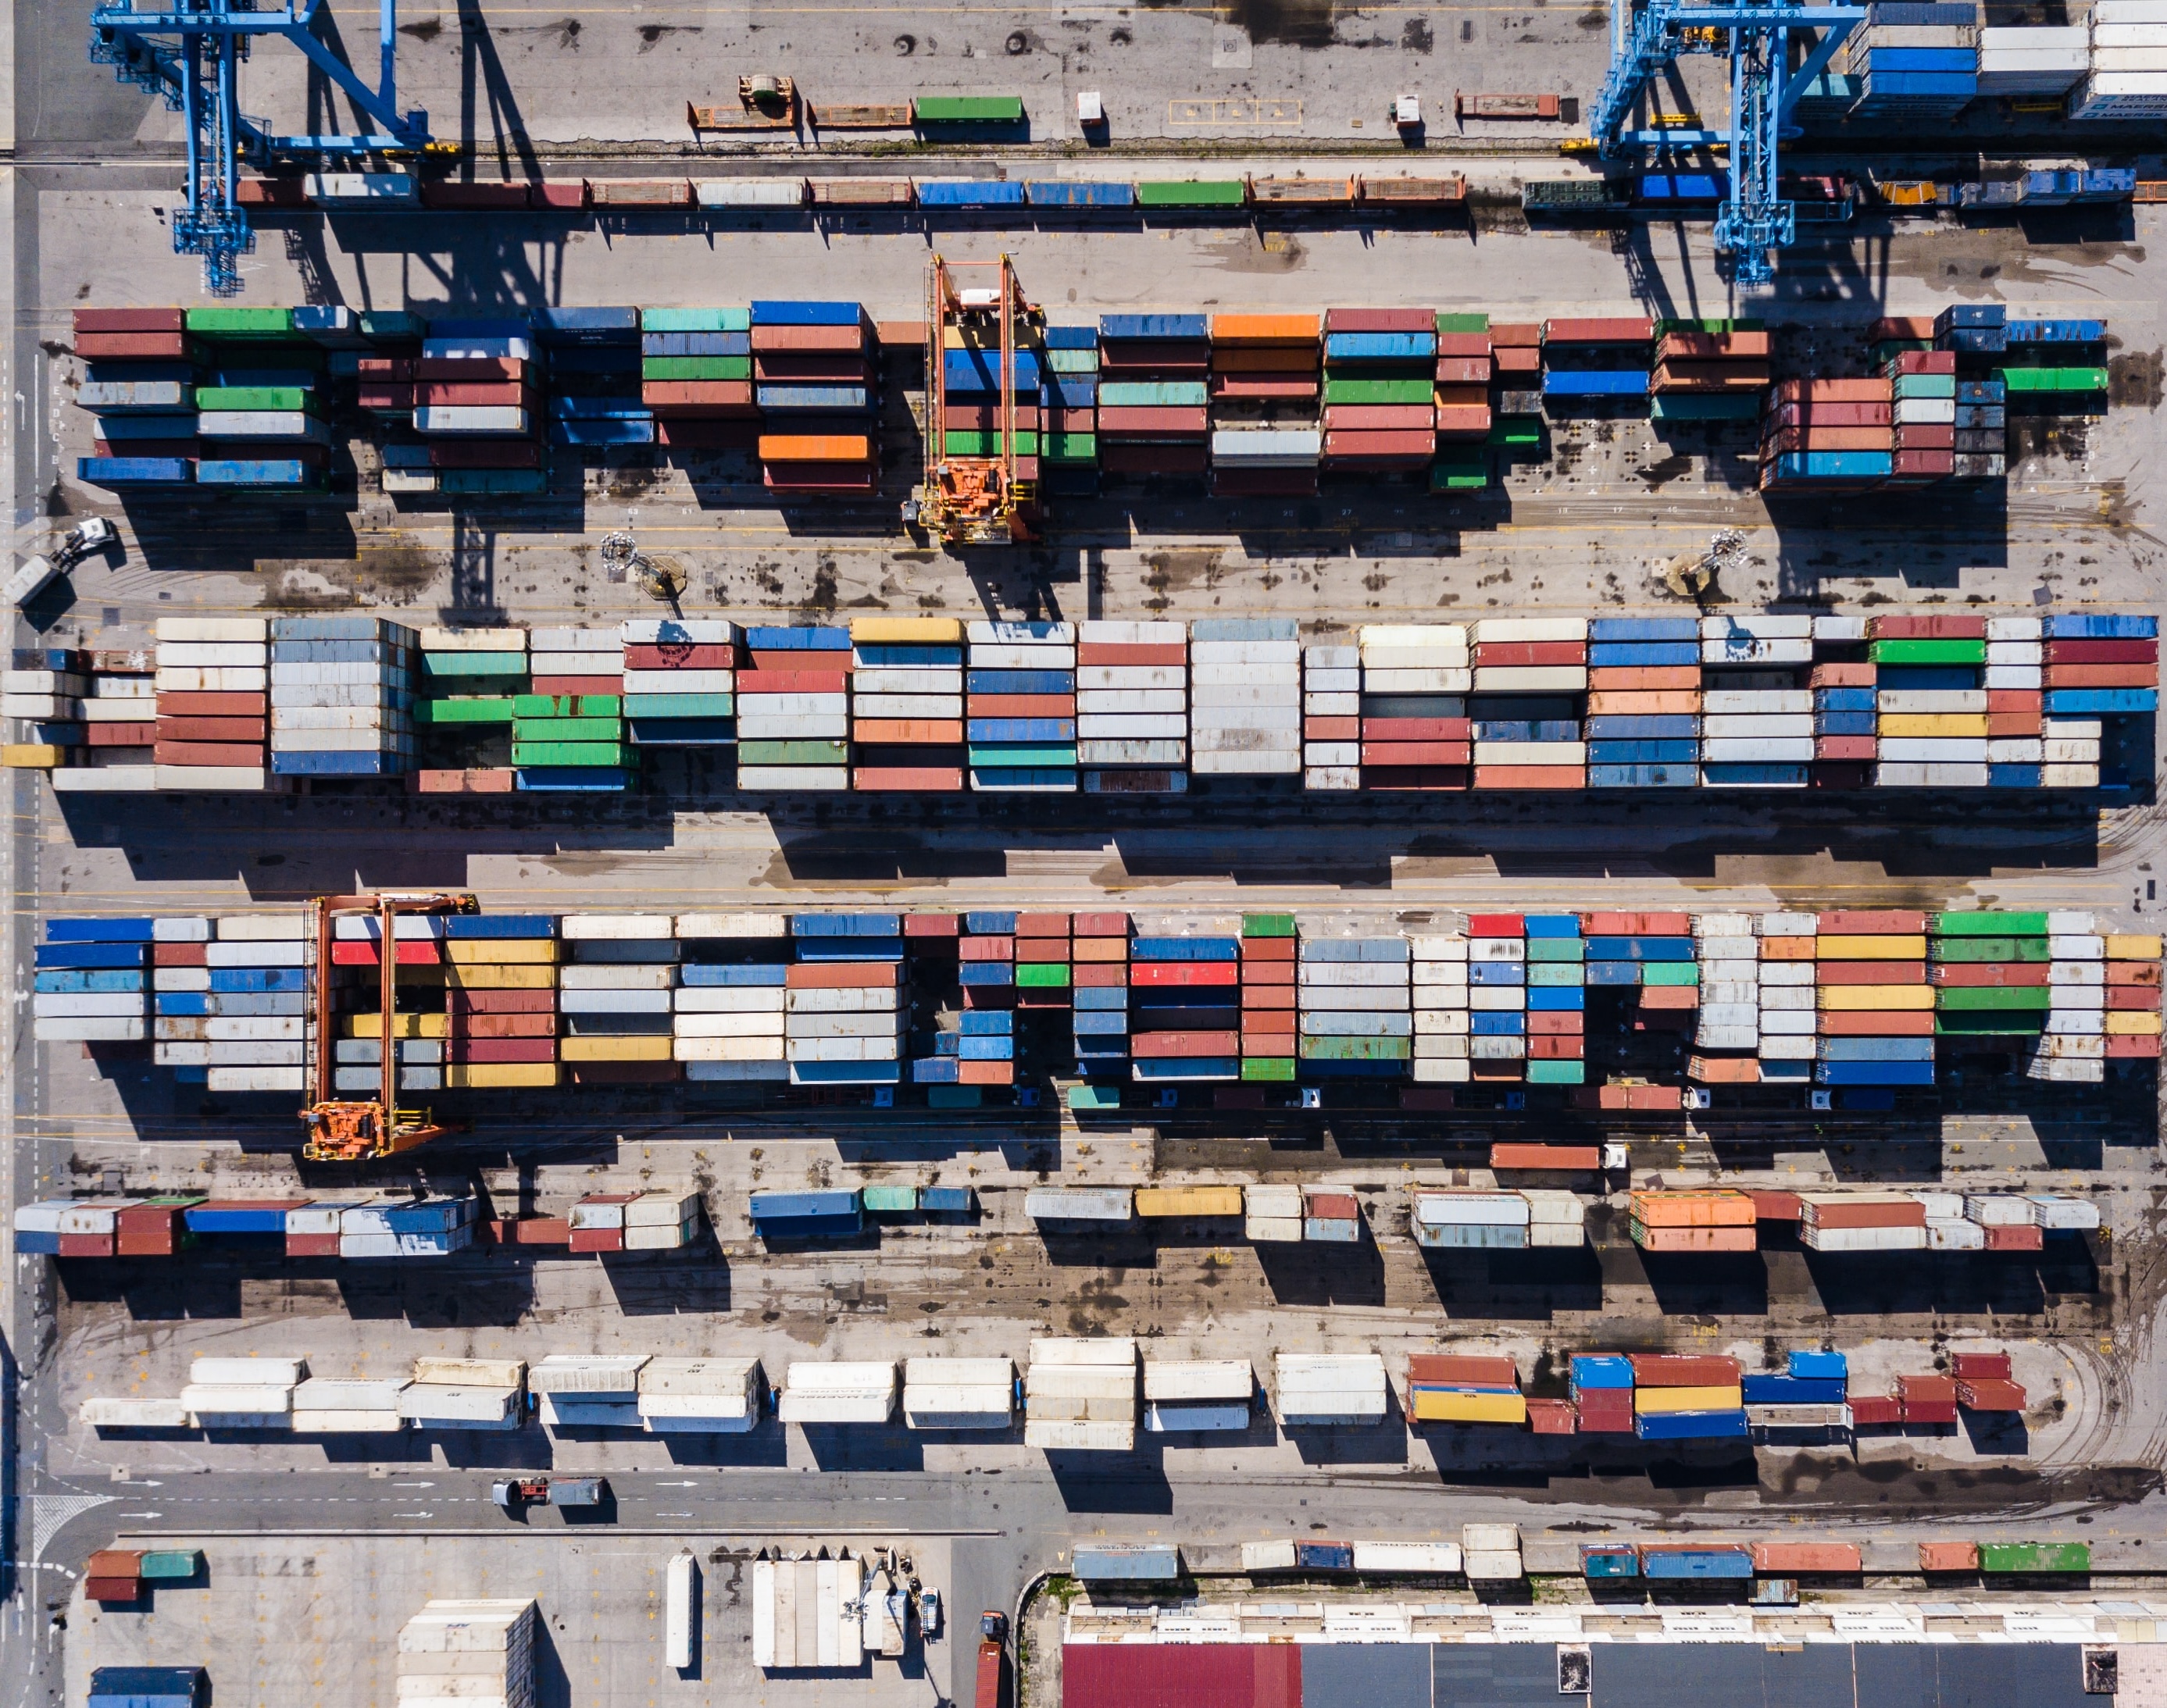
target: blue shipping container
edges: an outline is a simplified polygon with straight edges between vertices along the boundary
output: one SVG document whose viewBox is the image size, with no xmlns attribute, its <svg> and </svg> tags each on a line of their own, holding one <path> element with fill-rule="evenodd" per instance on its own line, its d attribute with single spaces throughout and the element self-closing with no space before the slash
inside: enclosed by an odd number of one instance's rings
<svg viewBox="0 0 2167 1708">
<path fill-rule="evenodd" d="M 1596 618 L 1588 623 L 1588 638 L 1591 643 L 1617 642 L 1640 643 L 1689 642 L 1697 643 L 1699 637 L 1698 621 L 1692 618 Z"/>
<path fill-rule="evenodd" d="M 1689 642 L 1591 642 L 1587 661 L 1591 668 L 1645 668 L 1698 665 L 1700 662 L 1699 642 L 1696 640 Z"/>
<path fill-rule="evenodd" d="M 1749 1433 L 1746 1413 L 1742 1409 L 1707 1412 L 1679 1412 L 1637 1415 L 1635 1432 L 1640 1439 L 1655 1441 L 1746 1438 Z"/>
<path fill-rule="evenodd" d="M 1688 740 L 1596 740 L 1590 743 L 1587 756 L 1588 765 L 1692 764 L 1698 759 L 1698 743 Z"/>
<path fill-rule="evenodd" d="M 1742 1378 L 1743 1399 L 1746 1404 L 1843 1404 L 1846 1399 L 1846 1378 L 1841 1375 L 1832 1378 L 1805 1378 L 1794 1374 L 1748 1373 Z"/>
<path fill-rule="evenodd" d="M 1699 717 L 1690 714 L 1656 715 L 1602 715 L 1587 719 L 1585 735 L 1592 742 L 1600 740 L 1674 740 L 1695 738 L 1699 735 Z"/>
<path fill-rule="evenodd" d="M 2051 716 L 2074 714 L 2119 715 L 2154 711 L 2157 710 L 2158 690 L 2151 689 L 2051 689 L 2046 694 L 2046 711 Z"/>
<path fill-rule="evenodd" d="M 1799 1349 L 1790 1351 L 1787 1359 L 1789 1373 L 1795 1378 L 1810 1379 L 1846 1379 L 1848 1372 L 1846 1356 L 1840 1351 L 1820 1350 Z"/>
<path fill-rule="evenodd" d="M 2044 632 L 2049 639 L 2134 639 L 2154 638 L 2158 636 L 2158 619 L 2153 616 L 2067 613 L 2047 616 Z"/>
<path fill-rule="evenodd" d="M 1848 1062 L 1820 1061 L 1815 1064 L 1815 1079 L 1818 1083 L 1829 1086 L 1895 1086 L 1926 1087 L 1935 1083 L 1934 1063 L 1931 1061 L 1910 1062 Z"/>
<path fill-rule="evenodd" d="M 1649 373 L 1628 370 L 1562 370 L 1552 368 L 1544 372 L 1542 390 L 1544 396 L 1613 397 L 1645 396 L 1649 391 Z"/>
<path fill-rule="evenodd" d="M 156 457 L 115 457 L 89 456 L 77 458 L 77 479 L 84 484 L 107 487 L 191 484 L 193 478 L 193 463 L 188 459 Z"/>
<path fill-rule="evenodd" d="M 1099 329 L 1100 340 L 1139 339 L 1157 341 L 1203 340 L 1209 336 L 1209 317 L 1203 315 L 1157 314 L 1119 314 L 1101 316 Z"/>
<path fill-rule="evenodd" d="M 1589 764 L 1586 780 L 1590 789 L 1644 787 L 1693 787 L 1700 784 L 1698 768 L 1693 764 Z"/>
<path fill-rule="evenodd" d="M 1642 1548 L 1641 1561 L 1644 1575 L 1651 1579 L 1723 1579 L 1751 1578 L 1754 1573 L 1751 1552 L 1743 1548 L 1711 1548 L 1674 1551 Z"/>
<path fill-rule="evenodd" d="M 920 207 L 1021 207 L 1025 201 L 1023 182 L 996 180 L 919 180 L 914 182 L 914 191 Z"/>
<path fill-rule="evenodd" d="M 1026 180 L 1023 187 L 1027 202 L 1033 206 L 1061 207 L 1126 207 L 1135 204 L 1134 186 L 1127 182 L 1100 182 Z M 1095 343 L 1095 330 L 1091 345 L 1054 346 L 1049 339 L 1049 347 L 1093 347 Z M 1073 331 L 1080 329 L 1063 328 L 1052 330 Z"/>
<path fill-rule="evenodd" d="M 826 326 L 861 325 L 866 318 L 861 304 L 852 302 L 771 299 L 755 299 L 750 304 L 750 323 L 755 328 L 767 326 Z"/>
</svg>

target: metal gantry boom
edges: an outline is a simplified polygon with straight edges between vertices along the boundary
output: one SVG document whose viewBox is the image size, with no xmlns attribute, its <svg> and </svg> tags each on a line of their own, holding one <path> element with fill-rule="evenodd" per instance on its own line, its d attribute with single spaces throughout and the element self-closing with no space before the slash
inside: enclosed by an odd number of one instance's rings
<svg viewBox="0 0 2167 1708">
<path fill-rule="evenodd" d="M 928 398 L 925 482 L 914 492 L 914 515 L 929 532 L 951 544 L 1010 543 L 1036 538 L 1030 521 L 1038 498 L 1037 483 L 1020 467 L 1015 384 L 1020 351 L 1019 329 L 1036 315 L 1006 254 L 992 262 L 949 262 L 936 254 L 929 259 L 927 277 Z M 947 449 L 946 346 L 949 330 L 970 328 L 980 334 L 980 349 L 990 321 L 998 357 L 994 455 L 949 455 Z M 982 276 L 988 268 L 996 272 L 993 284 L 965 288 L 957 275 Z"/>
<path fill-rule="evenodd" d="M 1843 40 L 1868 17 L 1863 5 L 1791 3 L 1683 4 L 1677 0 L 1612 0 L 1612 62 L 1590 116 L 1590 132 L 1602 158 L 1616 159 L 1636 151 L 1665 151 L 1723 147 L 1728 149 L 1729 186 L 1714 223 L 1714 246 L 1731 258 L 1740 283 L 1764 284 L 1773 276 L 1772 251 L 1788 246 L 1795 237 L 1795 207 L 1779 194 L 1778 143 L 1799 133 L 1792 117 L 1799 98 L 1826 67 Z M 1651 83 L 1679 56 L 1694 53 L 1728 53 L 1732 68 L 1729 129 L 1635 128 L 1635 114 Z M 1805 57 L 1795 71 L 1788 66 L 1793 30 L 1809 44 Z"/>
<path fill-rule="evenodd" d="M 244 154 L 262 167 L 275 155 L 349 159 L 374 152 L 423 148 L 431 142 L 426 112 L 398 113 L 395 76 L 396 0 L 379 0 L 379 84 L 373 89 L 313 29 L 321 0 L 290 0 L 288 8 L 256 11 L 249 0 L 200 0 L 149 11 L 98 3 L 92 10 L 91 60 L 114 66 L 119 78 L 162 96 L 170 109 L 186 114 L 188 161 L 184 208 L 172 219 L 175 251 L 204 256 L 207 286 L 215 294 L 230 295 L 240 290 L 237 258 L 253 249 L 253 235 L 236 195 L 236 166 Z M 272 36 L 289 40 L 381 130 L 361 135 L 274 135 L 239 111 L 238 69 L 254 40 Z"/>
</svg>

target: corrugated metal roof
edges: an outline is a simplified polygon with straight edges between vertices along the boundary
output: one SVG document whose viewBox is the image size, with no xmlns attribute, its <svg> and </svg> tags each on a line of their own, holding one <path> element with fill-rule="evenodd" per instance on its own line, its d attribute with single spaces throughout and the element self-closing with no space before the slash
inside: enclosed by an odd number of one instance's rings
<svg viewBox="0 0 2167 1708">
<path fill-rule="evenodd" d="M 1343 1704 L 1354 1708 L 1432 1708 L 1432 1683 L 1428 1654 L 1422 1648 L 1401 1643 L 1317 1643 L 1300 1645 L 1302 1700 L 1319 1705 Z"/>
<path fill-rule="evenodd" d="M 1063 1708 L 1303 1708 L 1300 1653 L 1292 1645 L 1063 1645 L 1062 1671 Z"/>
</svg>

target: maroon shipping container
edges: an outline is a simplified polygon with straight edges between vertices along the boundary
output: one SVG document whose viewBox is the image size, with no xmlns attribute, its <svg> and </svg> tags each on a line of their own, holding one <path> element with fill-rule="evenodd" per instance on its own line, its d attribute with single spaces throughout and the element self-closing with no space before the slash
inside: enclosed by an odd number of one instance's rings
<svg viewBox="0 0 2167 1708">
<path fill-rule="evenodd" d="M 2007 1379 L 1983 1378 L 1958 1381 L 1958 1401 L 1963 1409 L 1983 1412 L 2021 1413 L 2026 1404 L 2026 1389 Z"/>
<path fill-rule="evenodd" d="M 557 1060 L 556 1039 L 549 1035 L 538 1038 L 467 1036 L 446 1039 L 444 1053 L 447 1061 L 457 1064 L 546 1063 Z"/>
<path fill-rule="evenodd" d="M 2157 640 L 2049 640 L 2045 643 L 2044 661 L 2049 664 L 2156 664 L 2158 660 Z"/>
<path fill-rule="evenodd" d="M 1366 717 L 1359 720 L 1359 738 L 1380 742 L 1471 742 L 1473 722 L 1466 718 Z M 1353 738 L 1317 738 L 1322 739 L 1345 739 Z"/>
<path fill-rule="evenodd" d="M 204 967 L 208 965 L 207 946 L 202 944 L 153 944 L 151 964 L 154 969 L 172 967 Z"/>
<path fill-rule="evenodd" d="M 1587 644 L 1578 642 L 1491 642 L 1477 643 L 1473 649 L 1475 667 L 1504 667 L 1518 668 L 1580 665 L 1587 662 Z"/>
<path fill-rule="evenodd" d="M 513 407 L 532 411 L 537 406 L 536 394 L 522 383 L 508 382 L 467 383 L 421 382 L 413 388 L 416 407 Z"/>
<path fill-rule="evenodd" d="M 1472 740 L 1453 742 L 1378 742 L 1365 739 L 1361 744 L 1360 764 L 1364 767 L 1465 767 L 1472 764 Z"/>
<path fill-rule="evenodd" d="M 1955 430 L 1952 425 L 1899 424 L 1894 430 L 1894 445 L 1899 451 L 1921 450 L 1952 450 Z"/>
<path fill-rule="evenodd" d="M 1436 311 L 1425 309 L 1342 308 L 1327 310 L 1323 326 L 1327 335 L 1336 333 L 1435 333 Z"/>
<path fill-rule="evenodd" d="M 311 205 L 305 178 L 294 177 L 241 178 L 236 182 L 235 198 L 236 205 L 246 207 L 305 209 Z"/>
<path fill-rule="evenodd" d="M 1816 738 L 1815 759 L 1833 761 L 1871 762 L 1878 756 L 1876 738 L 1870 736 L 1853 736 L 1835 737 L 1823 736 Z"/>
<path fill-rule="evenodd" d="M 1892 474 L 1896 477 L 1933 478 L 1953 473 L 1953 452 L 1946 450 L 1909 450 L 1899 448 L 1894 452 Z"/>
<path fill-rule="evenodd" d="M 2035 1224 L 2021 1226 L 1990 1226 L 1985 1229 L 1985 1249 L 1989 1251 L 2013 1251 L 2036 1252 L 2043 1250 L 2043 1230 Z"/>
<path fill-rule="evenodd" d="M 587 186 L 585 180 L 538 182 L 529 186 L 529 203 L 533 208 L 561 210 L 582 209 L 588 204 Z"/>
<path fill-rule="evenodd" d="M 1530 1430 L 1536 1435 L 1571 1435 L 1576 1433 L 1576 1420 L 1573 1406 L 1570 1401 L 1552 1399 L 1529 1399 L 1527 1403 Z"/>
<path fill-rule="evenodd" d="M 170 742 L 262 743 L 268 739 L 268 719 L 193 717 L 173 717 L 157 718 L 152 727 L 156 738 Z M 88 727 L 93 733 L 103 726 L 93 725 Z"/>
<path fill-rule="evenodd" d="M 1653 320 L 1645 317 L 1552 318 L 1543 324 L 1544 343 L 1638 343 L 1650 341 L 1655 335 Z"/>
<path fill-rule="evenodd" d="M 185 311 L 179 308 L 117 308 L 114 309 L 77 309 L 72 313 L 72 330 L 75 334 L 182 334 L 185 329 Z"/>
<path fill-rule="evenodd" d="M 75 354 L 87 360 L 197 360 L 201 348 L 182 332 L 100 332 L 78 334 L 74 343 Z"/>
<path fill-rule="evenodd" d="M 1894 1396 L 1876 1396 L 1852 1393 L 1846 1396 L 1854 1427 L 1894 1427 L 1900 1425 L 1903 1420 L 1902 1404 Z"/>
<path fill-rule="evenodd" d="M 1492 335 L 1486 333 L 1438 333 L 1436 336 L 1436 353 L 1438 359 L 1481 357 L 1486 362 L 1492 356 Z"/>
<path fill-rule="evenodd" d="M 1148 438 L 1152 437 L 1202 438 L 1208 431 L 1208 410 L 1201 407 L 1159 406 L 1101 407 L 1097 412 L 1097 429 L 1101 437 Z"/>
<path fill-rule="evenodd" d="M 1852 935 L 1921 935 L 1926 932 L 1926 914 L 1917 910 L 1832 910 L 1818 916 L 1821 937 Z"/>
<path fill-rule="evenodd" d="M 453 1015 L 554 1014 L 557 992 L 549 989 L 531 990 L 470 989 L 454 985 L 447 991 L 447 1011 Z"/>
<path fill-rule="evenodd" d="M 1899 1375 L 1896 1382 L 1897 1396 L 1907 1404 L 1953 1404 L 1956 1397 L 1954 1378 L 1938 1374 Z"/>
<path fill-rule="evenodd" d="M 1837 378 L 1787 379 L 1778 383 L 1777 396 L 1779 402 L 1810 401 L 1817 405 L 1827 403 L 1892 403 L 1894 394 L 1892 379 L 1884 378 Z"/>
<path fill-rule="evenodd" d="M 1892 402 L 1788 401 L 1780 403 L 1764 415 L 1763 420 L 1778 426 L 1800 426 L 1840 427 L 1871 426 L 1889 427 L 1894 422 Z"/>
<path fill-rule="evenodd" d="M 460 383 L 485 383 L 522 381 L 528 377 L 529 362 L 519 357 L 426 357 L 404 361 L 395 360 L 388 365 L 405 367 L 408 371 L 403 377 L 416 380 Z M 383 377 L 397 378 L 403 376 L 394 374 Z"/>
<path fill-rule="evenodd" d="M 1954 375 L 1957 371 L 1956 352 L 1937 351 L 1898 352 L 1895 358 L 1897 375 Z"/>
<path fill-rule="evenodd" d="M 1979 1568 L 1978 1544 L 1969 1541 L 1944 1542 L 1922 1542 L 1918 1545 L 1919 1568 L 1922 1573 L 1973 1572 Z"/>
<path fill-rule="evenodd" d="M 1738 1385 L 1741 1379 L 1742 1367 L 1737 1359 L 1720 1355 L 1638 1354 L 1629 1356 L 1637 1387 L 1725 1387 Z"/>
<path fill-rule="evenodd" d="M 1803 1219 L 1820 1228 L 1835 1229 L 1924 1227 L 1926 1223 L 1925 1206 L 1918 1201 L 1886 1202 L 1832 1203 L 1825 1199 L 1804 1206 Z"/>
<path fill-rule="evenodd" d="M 552 1010 L 521 1013 L 478 1013 L 469 1011 L 450 1011 L 448 1014 L 447 1039 L 456 1041 L 476 1039 L 552 1039 L 556 1035 L 557 1016 Z"/>
<path fill-rule="evenodd" d="M 867 336 L 863 325 L 836 326 L 800 326 L 781 325 L 752 328 L 750 345 L 755 356 L 780 352 L 797 353 L 857 354 L 864 350 Z"/>
<path fill-rule="evenodd" d="M 1327 406 L 1324 413 L 1323 424 L 1327 433 L 1346 431 L 1419 431 L 1434 428 L 1436 418 L 1434 405 L 1423 405 Z"/>
<path fill-rule="evenodd" d="M 1491 359 L 1486 352 L 1478 357 L 1440 357 L 1436 362 L 1434 376 L 1436 383 L 1442 384 L 1467 384 L 1486 385 L 1491 376 Z"/>
<path fill-rule="evenodd" d="M 265 763 L 265 748 L 261 743 L 247 745 L 160 741 L 154 748 L 154 763 L 162 765 L 224 767 L 262 769 Z"/>
<path fill-rule="evenodd" d="M 1426 462 L 1435 455 L 1434 431 L 1337 431 L 1326 434 L 1323 455 L 1329 461 L 1415 463 Z"/>
<path fill-rule="evenodd" d="M 304 1234 L 289 1232 L 284 1236 L 284 1252 L 288 1257 L 337 1257 L 340 1254 L 340 1235 L 335 1233 Z"/>
<path fill-rule="evenodd" d="M 1762 1574 L 1793 1576 L 1807 1574 L 1855 1573 L 1862 1570 L 1862 1550 L 1857 1544 L 1783 1541 L 1780 1542 L 1756 1542 L 1752 1547 L 1754 1569 Z"/>
<path fill-rule="evenodd" d="M 1318 394 L 1318 381 L 1314 374 L 1251 373 L 1213 375 L 1211 383 L 1211 395 L 1226 400 L 1308 400 Z"/>
<path fill-rule="evenodd" d="M 1514 1359 L 1502 1355 L 1410 1355 L 1407 1376 L 1411 1383 L 1454 1386 L 1518 1387 L 1519 1378 Z"/>
<path fill-rule="evenodd" d="M 1241 1053 L 1238 1031 L 1182 1032 L 1143 1033 L 1132 1034 L 1130 1040 L 1131 1055 L 1136 1059 L 1193 1059 L 1233 1056 Z"/>
</svg>

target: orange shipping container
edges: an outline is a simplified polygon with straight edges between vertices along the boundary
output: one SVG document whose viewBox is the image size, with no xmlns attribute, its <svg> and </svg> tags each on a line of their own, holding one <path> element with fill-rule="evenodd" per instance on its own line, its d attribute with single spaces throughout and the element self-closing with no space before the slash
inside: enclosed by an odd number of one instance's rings
<svg viewBox="0 0 2167 1708">
<path fill-rule="evenodd" d="M 1819 1573 L 1857 1573 L 1862 1569 L 1862 1551 L 1857 1544 L 1800 1542 L 1760 1542 L 1753 1545 L 1753 1559 L 1756 1573 L 1779 1575 Z"/>
<path fill-rule="evenodd" d="M 1586 787 L 1584 766 L 1569 764 L 1552 766 L 1505 765 L 1477 765 L 1473 768 L 1476 789 L 1507 790 L 1579 790 Z"/>
<path fill-rule="evenodd" d="M 1233 314 L 1211 315 L 1209 335 L 1215 343 L 1275 344 L 1314 342 L 1322 336 L 1320 317 L 1314 314 Z"/>
<path fill-rule="evenodd" d="M 758 439 L 758 455 L 762 462 L 861 463 L 869 459 L 872 453 L 870 437 L 855 435 L 763 435 Z"/>
<path fill-rule="evenodd" d="M 1760 960 L 1763 961 L 1794 961 L 1811 962 L 1816 960 L 1816 939 L 1813 937 L 1762 938 L 1760 944 Z"/>
<path fill-rule="evenodd" d="M 1591 690 L 1588 703 L 1589 716 L 1693 716 L 1701 711 L 1698 689 L 1686 690 L 1641 691 Z M 1658 674 L 1659 671 L 1627 672 L 1591 671 L 1591 677 L 1607 674 Z"/>
<path fill-rule="evenodd" d="M 1760 1082 L 1759 1062 L 1753 1057 L 1712 1057 L 1695 1055 L 1688 1059 L 1688 1077 L 1701 1084 L 1755 1084 Z"/>
<path fill-rule="evenodd" d="M 1703 1228 L 1751 1224 L 1756 1219 L 1751 1199 L 1740 1192 L 1720 1191 L 1700 1192 L 1635 1191 L 1630 1194 L 1630 1214 L 1649 1228 Z"/>
<path fill-rule="evenodd" d="M 1919 1563 L 1921 1573 L 1975 1572 L 1979 1566 L 1978 1544 L 1971 1541 L 1940 1541 L 1918 1544 Z"/>
<path fill-rule="evenodd" d="M 1637 1243 L 1645 1250 L 1659 1252 L 1746 1252 L 1757 1250 L 1757 1226 L 1651 1228 L 1644 1224 Z"/>
<path fill-rule="evenodd" d="M 1690 1011 L 1698 1008 L 1700 999 L 1698 987 L 1682 986 L 1649 986 L 1640 988 L 1639 1006 L 1643 1011 Z"/>
<path fill-rule="evenodd" d="M 853 722 L 850 736 L 855 742 L 867 744 L 962 744 L 964 727 L 962 721 L 888 719 L 862 719 Z"/>
</svg>

